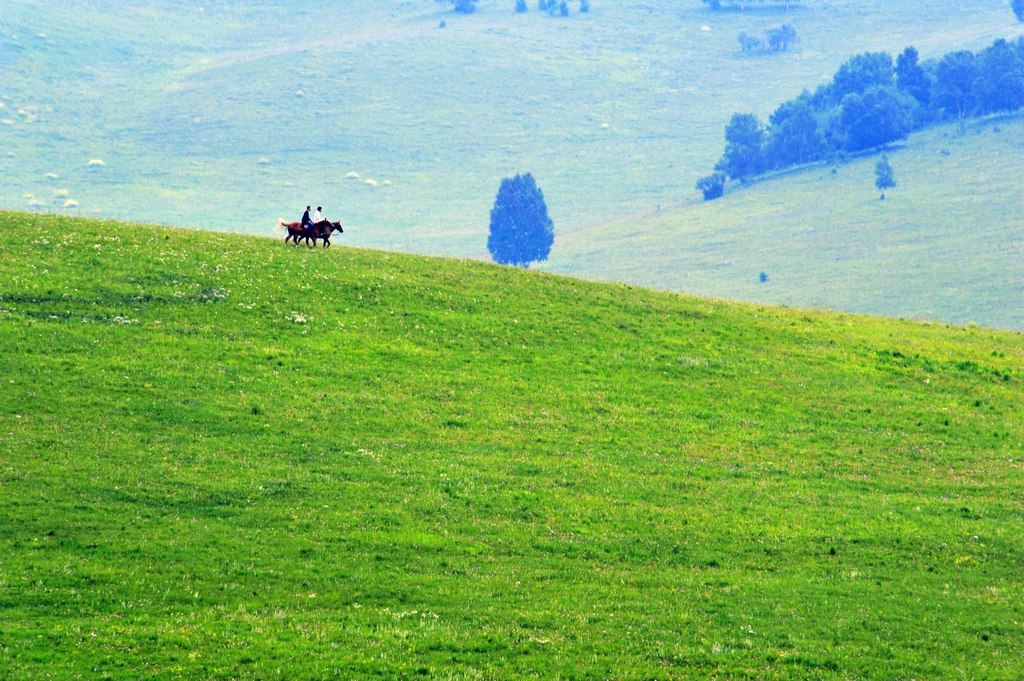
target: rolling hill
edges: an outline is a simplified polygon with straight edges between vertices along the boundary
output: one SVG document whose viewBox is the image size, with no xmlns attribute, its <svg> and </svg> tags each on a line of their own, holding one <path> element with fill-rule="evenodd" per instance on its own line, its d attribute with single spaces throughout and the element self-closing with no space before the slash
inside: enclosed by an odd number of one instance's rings
<svg viewBox="0 0 1024 681">
<path fill-rule="evenodd" d="M 720 302 L 468 262 L 345 248 L 344 238 L 329 251 L 287 247 L 269 239 L 50 216 L 0 212 L 0 666 L 8 678 L 523 678 L 1014 678 L 1024 655 L 1024 422 L 1021 410 L 1024 338 L 1017 333 Z"/>
<path fill-rule="evenodd" d="M 693 199 L 560 237 L 546 268 L 557 272 L 732 299 L 982 325 L 1024 330 L 1024 116 L 1012 116 L 937 127 L 914 135 L 888 153 L 899 185 L 882 203 L 874 186 L 875 154 L 838 165 L 817 165 L 764 178 L 710 203 Z"/>
</svg>

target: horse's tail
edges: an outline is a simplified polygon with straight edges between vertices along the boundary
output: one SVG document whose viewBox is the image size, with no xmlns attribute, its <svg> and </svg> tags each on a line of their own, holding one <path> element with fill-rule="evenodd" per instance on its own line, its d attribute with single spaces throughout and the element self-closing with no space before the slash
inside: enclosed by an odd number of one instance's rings
<svg viewBox="0 0 1024 681">
<path fill-rule="evenodd" d="M 278 231 L 284 231 L 285 227 L 288 223 L 284 220 L 279 218 L 277 224 L 274 229 Z"/>
</svg>

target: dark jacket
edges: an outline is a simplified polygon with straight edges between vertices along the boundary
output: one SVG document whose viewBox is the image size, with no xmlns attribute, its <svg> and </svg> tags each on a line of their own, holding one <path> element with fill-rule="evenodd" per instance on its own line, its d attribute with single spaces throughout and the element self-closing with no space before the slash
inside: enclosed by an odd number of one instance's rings
<svg viewBox="0 0 1024 681">
<path fill-rule="evenodd" d="M 310 213 L 307 209 L 303 214 L 300 225 L 302 226 L 311 225 Z"/>
</svg>

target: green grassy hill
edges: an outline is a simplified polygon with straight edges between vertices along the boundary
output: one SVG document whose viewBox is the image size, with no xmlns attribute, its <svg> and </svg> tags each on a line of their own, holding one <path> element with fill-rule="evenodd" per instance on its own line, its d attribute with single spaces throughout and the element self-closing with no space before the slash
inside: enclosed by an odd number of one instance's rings
<svg viewBox="0 0 1024 681">
<path fill-rule="evenodd" d="M 935 128 L 915 135 L 888 154 L 899 184 L 883 203 L 874 185 L 875 154 L 839 166 L 821 165 L 767 177 L 709 203 L 698 198 L 559 237 L 547 268 L 564 273 L 704 295 L 761 302 L 967 323 L 1024 330 L 1024 117 L 1016 116 Z"/>
<path fill-rule="evenodd" d="M 1011 333 L 716 302 L 472 263 L 348 249 L 342 236 L 331 251 L 296 249 L 265 239 L 3 212 L 0 223 L 0 664 L 5 678 L 523 678 L 1015 678 L 1024 652 L 1024 401 L 1024 336 Z"/>
</svg>

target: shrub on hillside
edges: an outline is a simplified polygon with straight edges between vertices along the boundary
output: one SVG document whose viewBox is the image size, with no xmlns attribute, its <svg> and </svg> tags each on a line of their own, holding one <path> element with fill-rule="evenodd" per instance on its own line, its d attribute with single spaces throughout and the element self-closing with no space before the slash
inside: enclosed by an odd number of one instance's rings
<svg viewBox="0 0 1024 681">
<path fill-rule="evenodd" d="M 705 201 L 713 200 L 722 196 L 724 192 L 724 187 L 726 183 L 727 177 L 723 172 L 718 171 L 701 178 L 696 182 L 696 189 L 702 192 L 703 197 Z"/>
</svg>

